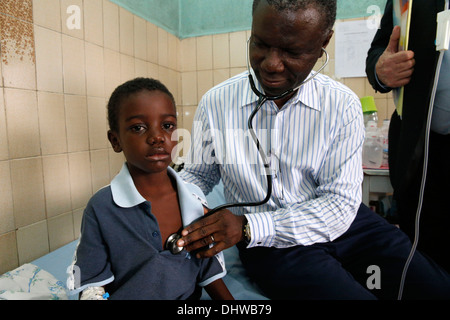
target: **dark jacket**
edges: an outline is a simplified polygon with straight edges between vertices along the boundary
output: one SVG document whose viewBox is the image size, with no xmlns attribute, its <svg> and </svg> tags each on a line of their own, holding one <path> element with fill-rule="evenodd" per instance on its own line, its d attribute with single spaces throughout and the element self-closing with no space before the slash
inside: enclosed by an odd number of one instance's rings
<svg viewBox="0 0 450 320">
<path fill-rule="evenodd" d="M 422 168 L 426 122 L 434 77 L 439 54 L 435 48 L 435 42 L 437 22 L 436 21 L 437 13 L 444 9 L 445 0 L 413 0 L 412 19 L 410 31 L 409 49 L 414 51 L 416 63 L 411 82 L 405 86 L 403 110 L 403 114 L 401 120 L 396 111 L 392 116 L 389 134 L 389 155 L 390 177 L 395 196 L 400 199 L 408 196 L 410 183 L 415 176 L 422 175 Z M 392 0 L 388 0 L 380 28 L 376 34 L 369 50 L 366 65 L 366 71 L 369 81 L 375 90 L 383 93 L 388 91 L 379 86 L 375 78 L 375 66 L 378 59 L 388 45 L 393 26 L 393 19 L 392 15 L 393 9 Z"/>
</svg>

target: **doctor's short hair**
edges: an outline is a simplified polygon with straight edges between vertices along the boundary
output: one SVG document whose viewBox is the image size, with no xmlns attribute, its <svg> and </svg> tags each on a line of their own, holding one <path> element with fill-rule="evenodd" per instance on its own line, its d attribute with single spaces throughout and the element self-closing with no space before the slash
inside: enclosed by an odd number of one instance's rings
<svg viewBox="0 0 450 320">
<path fill-rule="evenodd" d="M 176 105 L 175 100 L 172 94 L 165 85 L 158 80 L 150 78 L 140 77 L 128 81 L 118 86 L 112 93 L 107 105 L 108 117 L 108 122 L 110 129 L 115 132 L 118 132 L 118 118 L 121 104 L 123 100 L 127 98 L 133 94 L 138 93 L 145 90 L 150 91 L 160 91 L 168 95 L 172 101 L 175 109 L 176 109 Z"/>
<path fill-rule="evenodd" d="M 336 19 L 337 5 L 337 0 L 254 0 L 253 3 L 252 14 L 255 12 L 258 6 L 261 1 L 265 1 L 271 6 L 280 11 L 288 10 L 289 11 L 296 11 L 300 9 L 304 9 L 310 7 L 308 6 L 313 6 L 320 10 L 324 14 L 325 22 L 326 22 L 325 29 L 329 31 L 333 28 Z"/>
</svg>

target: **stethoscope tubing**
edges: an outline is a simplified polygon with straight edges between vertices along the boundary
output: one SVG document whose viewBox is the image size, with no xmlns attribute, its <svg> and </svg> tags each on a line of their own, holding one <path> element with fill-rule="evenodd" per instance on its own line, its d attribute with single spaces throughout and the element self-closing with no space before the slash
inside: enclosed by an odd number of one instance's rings
<svg viewBox="0 0 450 320">
<path fill-rule="evenodd" d="M 257 206 L 262 205 L 268 202 L 271 196 L 272 188 L 272 176 L 270 172 L 269 163 L 266 155 L 263 149 L 260 145 L 259 141 L 254 131 L 252 123 L 253 119 L 264 103 L 268 100 L 268 96 L 260 96 L 257 105 L 250 115 L 248 121 L 248 125 L 249 131 L 253 140 L 257 147 L 259 154 L 262 159 L 267 179 L 267 194 L 264 200 L 253 202 L 229 203 L 217 206 L 206 213 L 205 217 L 213 214 L 221 210 L 232 207 Z"/>
<path fill-rule="evenodd" d="M 325 54 L 326 60 L 319 70 L 313 74 L 296 87 L 288 90 L 281 94 L 276 96 L 269 96 L 264 94 L 257 89 L 252 75 L 249 60 L 249 49 L 247 44 L 247 67 L 249 75 L 249 80 L 252 90 L 258 97 L 257 105 L 249 117 L 248 122 L 248 128 L 253 140 L 256 145 L 261 158 L 262 158 L 266 173 L 267 181 L 267 195 L 263 200 L 255 202 L 231 203 L 220 205 L 210 210 L 205 216 L 211 215 L 221 210 L 232 207 L 257 206 L 262 205 L 268 202 L 271 196 L 272 190 L 272 177 L 266 155 L 262 147 L 261 147 L 252 125 L 253 118 L 267 100 L 279 100 L 294 92 L 306 83 L 310 81 L 325 68 L 329 61 L 329 56 L 327 52 L 324 48 L 321 48 Z M 246 43 L 249 44 L 250 37 Z"/>
<path fill-rule="evenodd" d="M 248 128 L 252 138 L 257 147 L 258 152 L 262 160 L 267 178 L 267 191 L 266 196 L 263 200 L 252 202 L 230 203 L 220 205 L 208 211 L 201 219 L 211 215 L 219 211 L 232 207 L 238 207 L 259 206 L 265 204 L 269 201 L 272 194 L 272 175 L 270 171 L 270 165 L 267 159 L 266 153 L 260 145 L 260 143 L 253 128 L 253 124 L 252 123 L 255 116 L 265 102 L 269 100 L 278 100 L 283 98 L 297 90 L 306 83 L 310 81 L 325 68 L 329 61 L 329 56 L 326 50 L 323 47 L 322 50 L 325 54 L 326 60 L 319 70 L 313 74 L 296 87 L 288 90 L 281 94 L 276 96 L 269 96 L 259 91 L 256 87 L 251 71 L 249 60 L 249 47 L 247 44 L 247 65 L 249 76 L 249 80 L 252 90 L 258 97 L 257 105 L 250 115 L 248 121 Z M 177 254 L 183 251 L 183 248 L 178 247 L 176 243 L 181 237 L 180 233 L 176 233 L 171 235 L 166 243 L 166 247 L 174 254 Z"/>
</svg>

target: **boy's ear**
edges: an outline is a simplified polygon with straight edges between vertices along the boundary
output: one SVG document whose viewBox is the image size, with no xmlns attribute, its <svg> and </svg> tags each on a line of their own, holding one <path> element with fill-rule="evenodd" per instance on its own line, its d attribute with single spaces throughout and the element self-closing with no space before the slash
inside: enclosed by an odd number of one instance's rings
<svg viewBox="0 0 450 320">
<path fill-rule="evenodd" d="M 118 153 L 122 151 L 122 147 L 120 146 L 120 142 L 117 133 L 111 130 L 109 130 L 107 134 L 109 140 L 113 149 L 116 153 Z"/>
</svg>

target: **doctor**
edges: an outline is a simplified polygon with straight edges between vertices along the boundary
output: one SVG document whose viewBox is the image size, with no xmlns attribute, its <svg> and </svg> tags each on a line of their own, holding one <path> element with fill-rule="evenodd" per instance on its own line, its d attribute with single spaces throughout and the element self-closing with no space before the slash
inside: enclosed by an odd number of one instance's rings
<svg viewBox="0 0 450 320">
<path fill-rule="evenodd" d="M 320 74 L 283 99 L 265 102 L 252 123 L 270 160 L 270 171 L 273 178 L 272 195 L 266 204 L 255 207 L 234 208 L 220 211 L 185 228 L 177 244 L 191 251 L 213 244 L 211 249 L 197 253 L 201 257 L 209 257 L 237 243 L 242 261 L 248 273 L 270 299 L 368 299 L 396 297 L 402 269 L 411 247 L 409 240 L 404 234 L 361 204 L 361 184 L 363 176 L 361 164 L 361 149 L 364 138 L 363 116 L 358 97 L 345 86 Z M 267 194 L 267 181 L 261 162 L 253 161 L 257 152 L 251 141 L 240 138 L 239 134 L 248 130 L 247 119 L 259 100 L 249 84 L 248 72 L 244 72 L 213 88 L 202 98 L 195 116 L 193 132 L 201 132 L 202 138 L 194 137 L 182 177 L 187 181 L 195 183 L 207 194 L 222 179 L 227 202 L 258 202 Z M 254 0 L 249 60 L 257 80 L 256 87 L 269 96 L 276 96 L 296 87 L 311 75 L 313 68 L 331 39 L 336 13 L 336 0 Z M 405 298 L 450 298 L 450 277 L 418 253 L 415 258 Z M 368 267 L 377 265 L 382 272 L 381 289 L 372 291 L 366 286 Z"/>
</svg>

